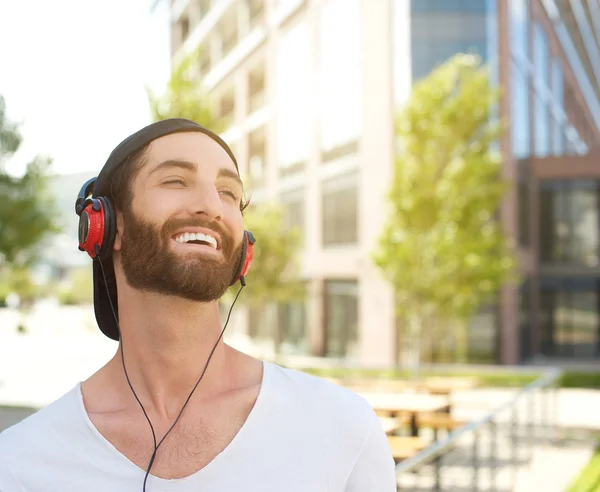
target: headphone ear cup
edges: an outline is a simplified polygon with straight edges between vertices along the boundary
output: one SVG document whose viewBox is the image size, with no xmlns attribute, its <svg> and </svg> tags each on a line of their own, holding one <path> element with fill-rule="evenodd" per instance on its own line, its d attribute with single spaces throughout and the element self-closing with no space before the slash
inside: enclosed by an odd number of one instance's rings
<svg viewBox="0 0 600 492">
<path fill-rule="evenodd" d="M 252 263 L 253 257 L 253 246 L 255 242 L 255 239 L 251 231 L 244 231 L 244 236 L 241 253 L 237 263 L 234 275 L 230 285 L 234 285 L 237 281 L 241 280 L 248 272 Z"/>
<path fill-rule="evenodd" d="M 102 245 L 100 249 L 100 259 L 104 261 L 109 259 L 112 257 L 113 249 L 116 233 L 116 216 L 110 199 L 101 196 L 96 198 L 101 202 L 104 215 L 104 227 Z"/>
<path fill-rule="evenodd" d="M 230 286 L 235 285 L 241 278 L 244 266 L 248 248 L 248 242 L 246 234 L 244 232 L 244 237 L 242 245 L 242 249 L 238 260 L 236 266 L 232 280 Z"/>
<path fill-rule="evenodd" d="M 246 242 L 247 245 L 241 272 L 240 277 L 246 276 L 252 264 L 254 251 L 253 250 L 254 246 L 254 242 L 247 237 Z"/>
</svg>

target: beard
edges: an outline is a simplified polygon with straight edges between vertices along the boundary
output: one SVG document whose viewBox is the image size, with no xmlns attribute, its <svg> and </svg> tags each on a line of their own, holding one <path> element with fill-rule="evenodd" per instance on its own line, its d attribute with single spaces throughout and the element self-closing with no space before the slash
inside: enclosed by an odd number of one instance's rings
<svg viewBox="0 0 600 492">
<path fill-rule="evenodd" d="M 220 224 L 199 219 L 170 219 L 161 226 L 138 218 L 129 210 L 124 216 L 125 227 L 121 247 L 121 264 L 128 284 L 133 288 L 200 302 L 211 302 L 221 298 L 233 281 L 241 258 L 242 242 L 236 247 L 231 237 L 225 232 Z M 217 232 L 221 239 L 220 249 L 223 258 L 206 257 L 194 254 L 178 255 L 169 248 L 173 234 L 186 227 L 203 227 Z"/>
</svg>

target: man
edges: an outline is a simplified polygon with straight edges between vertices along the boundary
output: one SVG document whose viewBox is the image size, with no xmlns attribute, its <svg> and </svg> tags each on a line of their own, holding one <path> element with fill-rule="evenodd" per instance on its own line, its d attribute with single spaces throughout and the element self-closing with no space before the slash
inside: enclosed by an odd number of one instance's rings
<svg viewBox="0 0 600 492">
<path fill-rule="evenodd" d="M 232 283 L 244 284 L 254 240 L 243 228 L 243 189 L 233 152 L 218 136 L 188 120 L 172 119 L 154 123 L 127 138 L 114 150 L 95 182 L 85 185 L 76 204 L 80 220 L 80 248 L 94 258 L 94 299 L 96 319 L 103 333 L 120 342 L 116 354 L 105 366 L 50 405 L 0 435 L 0 492 L 132 491 L 273 492 L 391 492 L 396 490 L 394 468 L 387 440 L 371 407 L 354 393 L 319 379 L 247 356 L 224 343 L 217 301 Z"/>
</svg>

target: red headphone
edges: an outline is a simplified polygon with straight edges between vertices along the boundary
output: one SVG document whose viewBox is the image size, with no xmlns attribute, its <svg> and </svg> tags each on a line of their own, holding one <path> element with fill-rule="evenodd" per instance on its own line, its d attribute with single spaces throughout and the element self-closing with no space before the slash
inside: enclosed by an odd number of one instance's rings
<svg viewBox="0 0 600 492">
<path fill-rule="evenodd" d="M 92 178 L 83 185 L 77 197 L 75 209 L 79 219 L 78 234 L 79 250 L 87 252 L 92 259 L 107 260 L 112 257 L 114 241 L 116 234 L 116 219 L 111 200 L 104 196 L 91 197 L 91 195 L 96 178 Z M 245 229 L 241 254 L 237 266 L 231 285 L 235 284 L 239 280 L 245 286 L 245 277 L 251 266 L 253 258 L 253 248 L 255 241 L 253 234 Z"/>
</svg>

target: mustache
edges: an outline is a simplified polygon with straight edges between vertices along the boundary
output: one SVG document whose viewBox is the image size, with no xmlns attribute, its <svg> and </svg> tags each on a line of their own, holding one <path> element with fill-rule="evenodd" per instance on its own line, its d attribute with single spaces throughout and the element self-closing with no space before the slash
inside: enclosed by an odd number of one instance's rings
<svg viewBox="0 0 600 492">
<path fill-rule="evenodd" d="M 176 218 L 174 217 L 167 220 L 162 227 L 163 233 L 170 236 L 182 228 L 191 227 L 200 227 L 208 229 L 220 235 L 222 248 L 228 251 L 232 248 L 234 240 L 231 236 L 221 224 L 215 221 L 210 221 L 200 218 Z"/>
<path fill-rule="evenodd" d="M 222 225 L 214 221 L 207 221 L 202 219 L 178 218 L 171 218 L 164 223 L 162 228 L 165 233 L 173 233 L 182 228 L 191 227 L 200 227 L 212 230 L 220 235 L 226 236 L 227 233 Z"/>
</svg>

